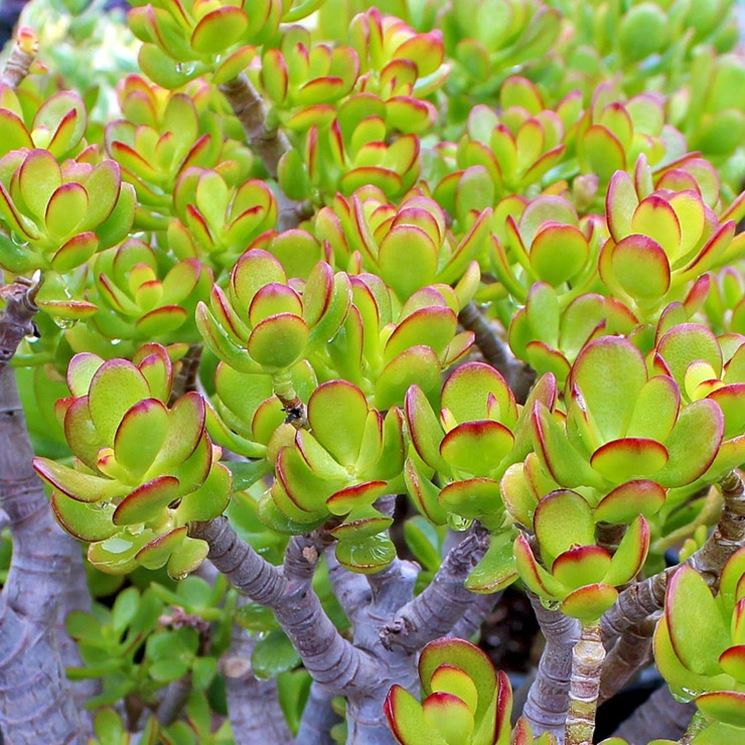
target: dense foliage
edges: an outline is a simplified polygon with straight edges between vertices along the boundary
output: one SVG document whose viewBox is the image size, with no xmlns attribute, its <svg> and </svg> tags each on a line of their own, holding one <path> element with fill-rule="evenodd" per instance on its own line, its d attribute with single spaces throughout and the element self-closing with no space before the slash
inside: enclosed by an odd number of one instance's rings
<svg viewBox="0 0 745 745">
<path fill-rule="evenodd" d="M 54 742 L 208 744 L 275 742 L 428 745 L 591 744 L 598 702 L 610 699 L 652 659 L 672 695 L 670 721 L 638 711 L 607 743 L 740 743 L 745 735 L 745 498 L 739 467 L 745 465 L 745 235 L 736 227 L 745 217 L 745 67 L 732 0 L 249 0 L 137 0 L 126 17 L 72 0 L 29 7 L 0 79 L 0 262 L 5 280 L 0 352 L 18 382 L 41 480 L 68 550 L 66 576 L 80 590 L 63 602 L 45 582 L 17 511 L 35 477 L 3 472 L 3 461 L 24 461 L 26 434 L 0 420 L 0 478 L 13 555 L 1 606 L 52 642 L 48 664 L 67 671 L 56 716 L 0 705 L 0 727 L 9 743 Z M 514 701 L 509 679 L 474 644 L 482 620 L 512 583 L 528 593 L 547 641 L 534 684 Z M 45 618 L 34 617 L 18 599 L 31 582 L 51 598 Z M 20 680 L 0 646 L 0 697 Z M 8 371 L 0 408 L 11 411 L 15 393 Z"/>
</svg>

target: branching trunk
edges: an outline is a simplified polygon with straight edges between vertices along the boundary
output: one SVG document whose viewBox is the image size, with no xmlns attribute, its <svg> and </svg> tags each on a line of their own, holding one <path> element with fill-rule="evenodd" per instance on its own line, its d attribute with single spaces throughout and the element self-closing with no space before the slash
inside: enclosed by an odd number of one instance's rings
<svg viewBox="0 0 745 745">
<path fill-rule="evenodd" d="M 240 539 L 223 516 L 207 523 L 194 523 L 190 529 L 191 535 L 206 540 L 210 546 L 209 558 L 239 592 L 273 610 L 278 621 L 292 642 L 312 677 L 330 693 L 353 692 L 374 684 L 375 676 L 374 665 L 366 653 L 356 648 L 341 636 L 322 608 L 318 597 L 306 582 L 290 582 L 279 569 L 259 556 L 254 549 Z"/>
<path fill-rule="evenodd" d="M 606 653 L 602 642 L 599 624 L 583 626 L 580 638 L 573 648 L 571 677 L 569 689 L 569 708 L 567 716 L 565 741 L 566 745 L 592 745 L 601 676 L 601 668 Z"/>
<path fill-rule="evenodd" d="M 401 609 L 395 619 L 382 628 L 381 637 L 384 645 L 389 649 L 398 648 L 411 654 L 420 649 L 428 642 L 450 632 L 466 611 L 473 599 L 473 594 L 463 585 L 467 575 L 483 556 L 489 546 L 489 532 L 475 523 L 469 535 L 449 552 L 432 581 L 423 592 Z"/>
<path fill-rule="evenodd" d="M 569 702 L 568 694 L 572 667 L 572 651 L 580 635 L 579 623 L 558 611 L 546 609 L 532 592 L 529 596 L 546 643 L 543 653 L 540 659 L 535 679 L 529 689 L 523 710 L 523 715 L 530 724 L 535 734 L 552 733 L 560 742 L 563 737 Z"/>
</svg>

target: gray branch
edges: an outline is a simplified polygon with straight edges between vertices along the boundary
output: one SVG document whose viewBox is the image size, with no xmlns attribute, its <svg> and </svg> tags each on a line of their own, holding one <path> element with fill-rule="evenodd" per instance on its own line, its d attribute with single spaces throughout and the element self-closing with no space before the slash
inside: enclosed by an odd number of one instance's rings
<svg viewBox="0 0 745 745">
<path fill-rule="evenodd" d="M 497 604 L 502 596 L 502 591 L 487 595 L 475 595 L 465 610 L 461 619 L 455 624 L 450 633 L 451 636 L 468 640 L 479 631 L 484 620 L 490 614 Z"/>
<path fill-rule="evenodd" d="M 38 49 L 38 43 L 35 38 L 28 36 L 23 39 L 22 32 L 17 35 L 10 54 L 0 75 L 0 82 L 14 89 L 18 86 L 27 75 L 34 60 Z"/>
<path fill-rule="evenodd" d="M 297 735 L 294 741 L 295 745 L 334 745 L 334 741 L 330 734 L 331 728 L 342 721 L 332 707 L 333 696 L 322 690 L 314 681 L 311 685 L 309 697 L 306 703 Z"/>
<path fill-rule="evenodd" d="M 375 684 L 377 666 L 368 654 L 355 647 L 341 636 L 322 608 L 320 601 L 308 583 L 289 580 L 279 568 L 269 563 L 257 554 L 253 548 L 239 538 L 224 516 L 207 523 L 195 523 L 190 526 L 190 535 L 206 540 L 210 546 L 209 557 L 213 563 L 230 581 L 237 590 L 251 599 L 272 609 L 278 621 L 292 642 L 310 675 L 329 693 L 355 693 Z"/>
<path fill-rule="evenodd" d="M 577 620 L 567 617 L 559 611 L 546 609 L 533 593 L 528 594 L 546 643 L 540 659 L 536 676 L 528 692 L 523 713 L 536 735 L 549 732 L 556 736 L 558 742 L 562 742 L 569 703 L 569 688 L 572 665 L 572 651 L 580 635 L 580 626 Z"/>
<path fill-rule="evenodd" d="M 0 320 L 0 506 L 8 518 L 13 544 L 11 567 L 0 600 L 0 729 L 14 745 L 43 742 L 70 743 L 83 742 L 87 726 L 81 719 L 64 673 L 57 637 L 65 632 L 59 627 L 60 602 L 74 582 L 73 569 L 82 569 L 79 547 L 56 526 L 41 483 L 32 468 L 33 454 L 12 368 L 8 364 L 22 338 L 29 332 L 36 309 L 34 302 L 35 289 L 18 284 L 5 289 L 6 308 Z"/>
<path fill-rule="evenodd" d="M 695 705 L 691 703 L 680 703 L 673 698 L 665 684 L 654 691 L 648 699 L 614 732 L 614 736 L 624 738 L 631 745 L 646 745 L 649 741 L 660 738 L 665 738 L 676 740 L 682 736 L 686 729 L 695 710 Z"/>
<path fill-rule="evenodd" d="M 243 629 L 234 625 L 230 648 L 221 660 L 221 668 L 225 677 L 229 719 L 236 745 L 255 745 L 260 742 L 269 745 L 288 745 L 293 741 L 283 714 L 278 704 L 276 684 L 274 680 L 260 681 L 254 677 L 251 667 L 251 657 L 255 642 Z"/>
<path fill-rule="evenodd" d="M 384 646 L 389 649 L 399 648 L 411 654 L 417 651 L 428 642 L 450 632 L 470 605 L 474 595 L 463 585 L 467 575 L 483 556 L 489 546 L 489 532 L 475 523 L 467 537 L 449 552 L 429 586 L 419 595 L 402 607 L 396 618 L 382 628 L 381 637 Z"/>
</svg>

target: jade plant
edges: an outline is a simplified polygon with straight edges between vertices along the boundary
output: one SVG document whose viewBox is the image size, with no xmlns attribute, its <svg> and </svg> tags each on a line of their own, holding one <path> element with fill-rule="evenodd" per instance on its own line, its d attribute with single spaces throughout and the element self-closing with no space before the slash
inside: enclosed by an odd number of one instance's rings
<svg viewBox="0 0 745 745">
<path fill-rule="evenodd" d="M 744 66 L 732 0 L 583 3 L 578 0 L 209 0 L 139 0 L 99 25 L 100 3 L 35 0 L 8 48 L 0 75 L 0 269 L 0 740 L 11 743 L 363 745 L 615 745 L 736 745 L 745 739 L 745 258 Z M 528 630 L 526 612 L 544 639 L 523 639 L 525 680 L 490 658 L 500 618 Z M 605 709 L 642 673 L 660 686 L 617 727 Z"/>
</svg>

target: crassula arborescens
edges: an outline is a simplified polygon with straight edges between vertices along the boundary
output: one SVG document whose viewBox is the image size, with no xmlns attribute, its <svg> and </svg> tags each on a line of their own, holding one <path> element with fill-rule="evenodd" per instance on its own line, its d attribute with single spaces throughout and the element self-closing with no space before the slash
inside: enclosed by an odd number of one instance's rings
<svg viewBox="0 0 745 745">
<path fill-rule="evenodd" d="M 729 0 L 622 3 L 440 0 L 258 0 L 254 2 L 136 2 L 127 25 L 76 2 L 57 3 L 39 38 L 21 30 L 0 75 L 0 426 L 0 512 L 9 529 L 0 536 L 0 629 L 12 654 L 0 662 L 0 731 L 8 742 L 135 741 L 183 745 L 256 741 L 374 745 L 590 745 L 609 701 L 651 657 L 668 684 L 606 742 L 737 742 L 743 724 L 739 632 L 745 431 L 745 239 L 743 65 Z M 535 663 L 535 681 L 513 701 L 507 671 L 497 674 L 487 657 L 499 617 L 522 623 L 520 613 L 534 613 L 546 645 L 520 640 L 522 673 Z M 505 591 L 509 613 L 491 614 Z"/>
</svg>

